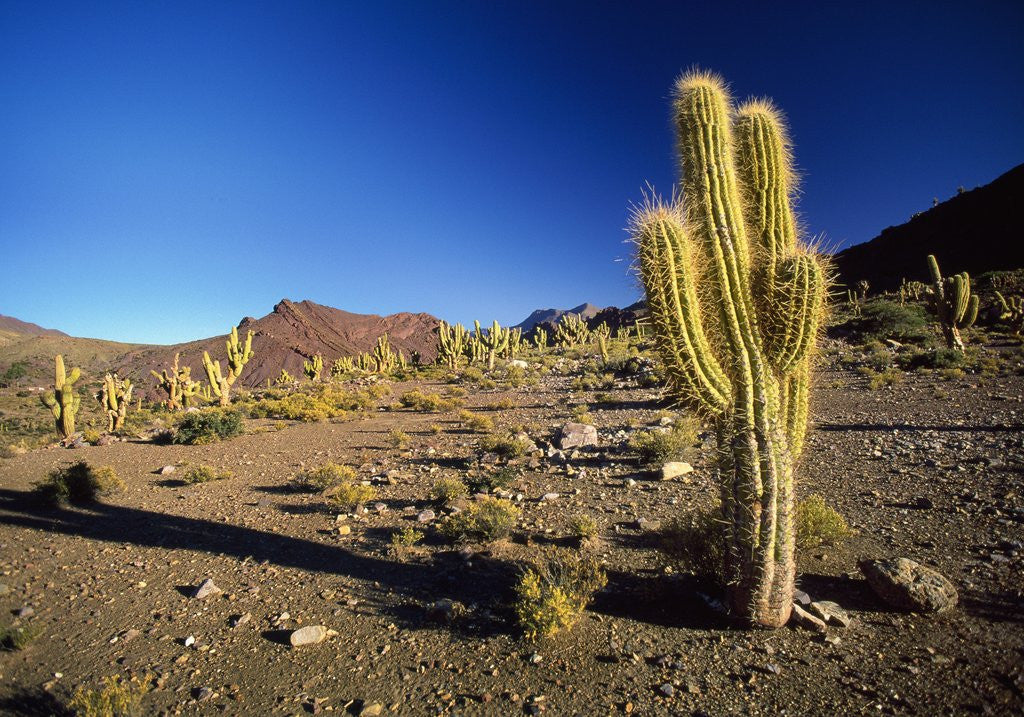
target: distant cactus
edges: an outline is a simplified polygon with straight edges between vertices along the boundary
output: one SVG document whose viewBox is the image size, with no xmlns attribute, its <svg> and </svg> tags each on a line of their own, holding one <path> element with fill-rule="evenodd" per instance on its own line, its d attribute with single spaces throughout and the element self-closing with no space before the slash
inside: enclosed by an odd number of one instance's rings
<svg viewBox="0 0 1024 717">
<path fill-rule="evenodd" d="M 277 385 L 282 387 L 289 386 L 295 383 L 296 379 L 285 369 L 282 368 L 281 372 L 275 380 L 275 382 Z"/>
<path fill-rule="evenodd" d="M 355 358 L 355 365 L 358 370 L 371 373 L 376 370 L 376 362 L 373 355 L 368 352 L 362 352 Z"/>
<path fill-rule="evenodd" d="M 607 323 L 603 321 L 595 327 L 592 331 L 593 336 L 599 339 L 603 337 L 605 341 L 609 340 L 611 337 L 611 329 Z"/>
<path fill-rule="evenodd" d="M 639 341 L 643 341 L 646 336 L 646 331 L 650 323 L 649 319 L 636 319 L 634 326 L 637 337 Z"/>
<path fill-rule="evenodd" d="M 478 363 L 482 363 L 485 359 L 487 354 L 487 350 L 484 344 L 482 337 L 475 334 L 466 339 L 465 352 L 469 365 L 472 366 Z M 478 328 L 480 323 L 475 322 Z"/>
<path fill-rule="evenodd" d="M 855 287 L 859 298 L 861 302 L 866 301 L 869 289 L 870 289 L 870 283 L 866 280 L 861 280 L 855 283 Z"/>
<path fill-rule="evenodd" d="M 537 348 L 539 352 L 543 352 L 548 347 L 549 334 L 545 328 L 537 326 L 534 331 L 533 342 L 535 347 Z"/>
<path fill-rule="evenodd" d="M 1020 296 L 1011 296 L 1005 299 L 1002 293 L 996 290 L 995 294 L 1000 304 L 1000 313 L 999 318 L 1009 324 L 1012 328 L 1017 336 L 1024 335 L 1024 299 Z"/>
<path fill-rule="evenodd" d="M 507 349 L 510 337 L 510 333 L 509 329 L 503 329 L 497 320 L 494 320 L 490 329 L 485 334 L 481 329 L 479 321 L 475 321 L 475 338 L 487 353 L 488 370 L 494 370 L 496 357 L 502 353 Z"/>
<path fill-rule="evenodd" d="M 303 370 L 306 377 L 313 382 L 319 382 L 323 367 L 323 358 L 321 354 L 318 353 L 313 356 L 311 361 L 303 361 Z"/>
<path fill-rule="evenodd" d="M 596 333 L 597 337 L 600 354 L 603 362 L 605 364 L 609 363 L 608 337 L 603 333 Z"/>
<path fill-rule="evenodd" d="M 193 396 L 200 396 L 210 400 L 210 387 L 205 388 L 205 393 L 201 387 L 201 382 L 191 380 L 191 368 L 187 366 L 179 367 L 179 356 L 176 352 L 170 373 L 166 369 L 159 373 L 151 370 L 151 374 L 157 379 L 158 387 L 167 393 L 167 398 L 164 403 L 167 409 L 174 411 L 183 407 L 187 408 L 192 405 Z"/>
<path fill-rule="evenodd" d="M 935 255 L 929 255 L 927 259 L 932 279 L 932 288 L 930 299 L 932 311 L 936 314 L 948 348 L 961 352 L 965 351 L 960 331 L 973 325 L 977 317 L 979 308 L 979 297 L 971 294 L 969 275 L 965 272 L 944 279 L 941 275 Z"/>
<path fill-rule="evenodd" d="M 589 338 L 590 332 L 585 322 L 580 315 L 574 314 L 564 314 L 556 326 L 554 338 L 557 345 L 568 347 L 574 347 L 586 343 Z"/>
<path fill-rule="evenodd" d="M 632 329 L 628 326 L 623 325 L 618 327 L 615 331 L 615 340 L 627 342 L 631 339 Z"/>
<path fill-rule="evenodd" d="M 395 371 L 398 365 L 398 357 L 390 345 L 387 333 L 379 337 L 373 351 L 374 365 L 374 370 L 380 374 L 389 374 Z"/>
<path fill-rule="evenodd" d="M 254 354 L 251 348 L 253 332 L 249 330 L 244 345 L 239 342 L 237 327 L 232 327 L 229 337 L 226 342 L 228 372 L 226 376 L 222 374 L 219 360 L 215 361 L 211 360 L 208 352 L 204 351 L 203 362 L 213 394 L 218 397 L 221 406 L 228 406 L 230 402 L 230 390 L 240 375 L 244 367 Z"/>
<path fill-rule="evenodd" d="M 508 360 L 516 358 L 523 347 L 522 328 L 512 328 L 508 330 L 508 339 L 507 344 L 503 353 L 503 357 Z"/>
<path fill-rule="evenodd" d="M 75 433 L 75 420 L 80 404 L 80 398 L 74 391 L 73 384 L 79 380 L 81 374 L 80 369 L 76 367 L 71 370 L 70 374 L 66 374 L 62 355 L 56 355 L 55 360 L 55 378 L 53 391 L 45 394 L 41 398 L 42 402 L 51 412 L 55 420 L 56 431 L 65 441 Z"/>
<path fill-rule="evenodd" d="M 725 554 L 725 577 L 731 614 L 752 624 L 778 628 L 789 620 L 795 587 L 794 468 L 802 448 L 807 424 L 810 367 L 826 297 L 826 274 L 814 253 L 798 243 L 796 224 L 790 204 L 793 181 L 789 149 L 780 115 L 767 101 L 753 101 L 734 111 L 721 79 L 709 74 L 691 71 L 676 84 L 674 112 L 682 171 L 682 199 L 667 204 L 653 198 L 635 210 L 632 226 L 656 344 L 667 375 L 669 392 L 680 402 L 713 422 L 718 445 L 717 460 Z"/>
<path fill-rule="evenodd" d="M 923 282 L 915 281 L 909 281 L 904 277 L 901 281 L 899 292 L 901 306 L 908 300 L 919 301 L 924 294 L 927 288 Z"/>
<path fill-rule="evenodd" d="M 418 367 L 422 365 L 422 357 L 421 352 L 416 350 L 412 350 L 410 354 L 410 362 L 413 367 Z"/>
<path fill-rule="evenodd" d="M 450 369 L 457 369 L 461 357 L 465 353 L 469 336 L 465 327 L 458 323 L 453 326 L 442 320 L 439 324 L 438 331 L 438 362 L 446 364 Z"/>
<path fill-rule="evenodd" d="M 861 303 L 858 294 L 848 288 L 846 292 L 847 305 L 850 311 L 851 316 L 856 317 L 861 317 Z"/>
<path fill-rule="evenodd" d="M 403 371 L 407 370 L 408 366 L 408 362 L 404 352 L 400 349 L 397 355 L 397 365 L 400 370 Z"/>
<path fill-rule="evenodd" d="M 355 368 L 354 360 L 350 357 L 340 357 L 333 362 L 330 370 L 332 378 L 336 379 L 346 373 L 353 371 Z"/>
<path fill-rule="evenodd" d="M 96 397 L 107 416 L 108 422 L 107 432 L 113 432 L 122 428 L 130 405 L 133 388 L 132 382 L 128 379 L 119 380 L 116 375 L 107 373 L 100 391 Z"/>
</svg>

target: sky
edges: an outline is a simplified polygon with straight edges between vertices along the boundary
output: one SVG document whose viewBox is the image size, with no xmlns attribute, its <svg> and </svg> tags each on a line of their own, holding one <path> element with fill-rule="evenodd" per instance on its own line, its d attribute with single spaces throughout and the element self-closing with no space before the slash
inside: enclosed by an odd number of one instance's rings
<svg viewBox="0 0 1024 717">
<path fill-rule="evenodd" d="M 0 312 L 76 335 L 136 342 L 171 343 L 224 333 L 244 316 L 265 316 L 281 298 L 312 301 L 359 313 L 423 311 L 451 321 L 514 324 L 537 308 L 629 304 L 640 298 L 624 229 L 629 208 L 648 182 L 667 195 L 677 178 L 668 103 L 672 82 L 682 70 L 699 65 L 726 77 L 736 97 L 771 96 L 788 116 L 801 183 L 798 208 L 806 234 L 836 248 L 867 240 L 957 191 L 988 182 L 1024 160 L 1024 2 L 788 2 L 776 3 L 518 0 L 191 2 L 184 0 L 111 3 L 0 1 Z"/>
</svg>

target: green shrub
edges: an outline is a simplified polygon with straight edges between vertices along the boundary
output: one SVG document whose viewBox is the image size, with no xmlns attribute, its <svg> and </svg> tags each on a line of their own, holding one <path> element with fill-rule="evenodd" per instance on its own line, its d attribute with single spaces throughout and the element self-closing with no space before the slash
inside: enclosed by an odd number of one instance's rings
<svg viewBox="0 0 1024 717">
<path fill-rule="evenodd" d="M 390 431 L 387 437 L 388 444 L 393 447 L 399 449 L 403 449 L 409 445 L 411 438 L 407 433 L 399 429 L 395 429 Z"/>
<path fill-rule="evenodd" d="M 593 425 L 594 419 L 592 415 L 589 411 L 589 407 L 585 404 L 581 404 L 574 407 L 571 414 L 574 421 L 582 424 Z"/>
<path fill-rule="evenodd" d="M 42 633 L 39 626 L 30 624 L 18 627 L 13 626 L 0 629 L 0 649 L 11 652 L 23 650 Z"/>
<path fill-rule="evenodd" d="M 490 403 L 484 406 L 485 410 L 494 411 L 507 411 L 516 408 L 516 403 L 509 397 L 504 397 L 500 399 Z"/>
<path fill-rule="evenodd" d="M 196 484 L 228 479 L 233 478 L 233 473 L 229 470 L 220 470 L 208 465 L 200 465 L 189 468 L 183 475 L 182 479 L 185 483 Z"/>
<path fill-rule="evenodd" d="M 592 516 L 585 514 L 579 514 L 571 518 L 569 522 L 569 531 L 571 536 L 582 541 L 590 540 L 598 535 L 598 523 Z"/>
<path fill-rule="evenodd" d="M 340 508 L 351 511 L 376 497 L 376 491 L 372 486 L 359 483 L 343 482 L 325 490 L 323 495 L 328 502 Z"/>
<path fill-rule="evenodd" d="M 500 468 L 489 470 L 479 475 L 467 477 L 466 483 L 471 493 L 492 493 L 498 490 L 506 490 L 513 486 L 519 477 L 518 471 L 509 465 Z"/>
<path fill-rule="evenodd" d="M 150 689 L 151 679 L 148 675 L 142 678 L 134 677 L 127 679 L 121 676 L 113 676 L 104 678 L 102 687 L 97 690 L 87 690 L 81 687 L 77 688 L 69 705 L 77 717 L 136 717 L 142 714 L 141 709 L 142 698 Z"/>
<path fill-rule="evenodd" d="M 475 414 L 468 410 L 461 410 L 457 416 L 465 429 L 479 433 L 485 433 L 494 430 L 494 422 L 491 417 Z"/>
<path fill-rule="evenodd" d="M 858 369 L 858 373 L 868 379 L 869 390 L 879 390 L 885 387 L 894 385 L 902 382 L 903 378 L 902 372 L 895 368 L 888 369 L 882 372 L 878 372 L 866 366 Z"/>
<path fill-rule="evenodd" d="M 469 383 L 478 384 L 486 379 L 482 370 L 475 367 L 467 367 L 458 375 L 458 380 L 465 383 Z"/>
<path fill-rule="evenodd" d="M 648 430 L 635 432 L 628 441 L 629 448 L 639 456 L 643 462 L 651 465 L 686 459 L 697 444 L 700 427 L 700 422 L 690 416 L 678 420 L 667 429 Z"/>
<path fill-rule="evenodd" d="M 481 437 L 480 442 L 480 447 L 484 452 L 493 453 L 506 458 L 513 458 L 525 455 L 530 448 L 530 442 L 522 438 L 509 433 L 491 433 Z"/>
<path fill-rule="evenodd" d="M 491 542 L 508 536 L 519 517 L 521 511 L 509 501 L 488 497 L 470 504 L 466 510 L 448 516 L 439 526 L 440 532 L 453 540 L 477 542 Z"/>
<path fill-rule="evenodd" d="M 399 398 L 399 402 L 403 407 L 410 408 L 417 411 L 434 412 L 442 412 L 452 410 L 459 407 L 461 403 L 460 399 L 454 398 L 446 399 L 436 393 L 424 393 L 418 389 L 414 389 L 402 394 Z"/>
<path fill-rule="evenodd" d="M 902 306 L 896 302 L 884 300 L 874 300 L 863 306 L 861 316 L 850 319 L 842 327 L 849 331 L 851 343 L 866 343 L 872 340 L 881 341 L 890 339 L 903 343 L 910 343 L 922 345 L 932 345 L 935 340 L 930 318 L 922 305 L 909 303 Z"/>
<path fill-rule="evenodd" d="M 798 503 L 795 516 L 796 544 L 798 549 L 807 549 L 815 547 L 823 543 L 835 543 L 849 536 L 852 532 L 842 515 L 828 505 L 823 497 L 817 494 L 813 494 Z"/>
<path fill-rule="evenodd" d="M 124 484 L 111 466 L 93 467 L 83 460 L 68 467 L 56 469 L 44 480 L 34 485 L 34 492 L 40 499 L 54 505 L 69 503 L 79 504 L 97 501 L 99 497 L 111 494 L 124 488 Z"/>
<path fill-rule="evenodd" d="M 410 526 L 407 526 L 393 531 L 391 537 L 391 543 L 394 548 L 399 549 L 412 547 L 421 542 L 424 537 L 424 533 Z"/>
<path fill-rule="evenodd" d="M 212 408 L 187 413 L 178 424 L 174 436 L 174 443 L 193 445 L 206 444 L 235 437 L 243 433 L 242 415 L 236 411 L 217 408 Z"/>
<path fill-rule="evenodd" d="M 97 430 L 93 429 L 84 429 L 82 436 L 83 441 L 92 445 L 96 445 L 101 438 L 101 434 Z"/>
<path fill-rule="evenodd" d="M 516 597 L 514 607 L 519 624 L 527 638 L 532 640 L 553 635 L 562 630 L 571 628 L 593 598 L 594 594 L 606 585 L 607 577 L 594 559 L 574 557 L 553 557 L 538 560 L 524 571 L 515 588 Z"/>
<path fill-rule="evenodd" d="M 444 505 L 450 505 L 459 499 L 468 496 L 468 488 L 463 482 L 455 478 L 440 478 L 432 487 L 430 493 L 430 499 L 435 502 Z"/>
<path fill-rule="evenodd" d="M 670 520 L 661 530 L 659 538 L 659 547 L 677 566 L 680 570 L 711 580 L 717 584 L 723 574 L 725 539 L 720 507 L 715 506 L 710 508 L 689 513 Z"/>
<path fill-rule="evenodd" d="M 293 478 L 291 483 L 294 489 L 305 492 L 322 492 L 341 484 L 354 482 L 357 474 L 354 469 L 348 466 L 332 463 L 328 463 L 322 466 L 302 471 Z"/>
</svg>

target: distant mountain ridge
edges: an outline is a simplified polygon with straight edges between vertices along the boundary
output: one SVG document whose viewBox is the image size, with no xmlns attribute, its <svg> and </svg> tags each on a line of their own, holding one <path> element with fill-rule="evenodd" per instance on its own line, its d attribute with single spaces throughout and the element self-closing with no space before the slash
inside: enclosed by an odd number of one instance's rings
<svg viewBox="0 0 1024 717">
<path fill-rule="evenodd" d="M 54 329 L 44 328 L 34 323 L 22 321 L 16 318 L 0 314 L 0 331 L 23 335 L 37 336 L 41 335 L 56 336 L 68 336 L 64 332 Z"/>
<path fill-rule="evenodd" d="M 523 333 L 528 333 L 540 324 L 556 324 L 565 314 L 575 314 L 584 319 L 591 319 L 603 309 L 589 303 L 584 303 L 572 309 L 555 309 L 551 308 L 534 310 L 526 319 L 512 327 L 522 329 Z"/>
<path fill-rule="evenodd" d="M 836 254 L 833 261 L 841 282 L 849 287 L 859 280 L 868 280 L 872 291 L 891 290 L 898 288 L 902 279 L 925 281 L 928 277 L 926 255 L 934 253 L 945 275 L 966 271 L 974 277 L 987 271 L 1024 268 L 1024 243 L 1021 236 L 1020 201 L 1024 193 L 1024 164 L 1020 164 L 987 184 L 957 195 L 913 217 L 907 223 L 885 229 L 874 239 L 848 248 Z"/>
</svg>

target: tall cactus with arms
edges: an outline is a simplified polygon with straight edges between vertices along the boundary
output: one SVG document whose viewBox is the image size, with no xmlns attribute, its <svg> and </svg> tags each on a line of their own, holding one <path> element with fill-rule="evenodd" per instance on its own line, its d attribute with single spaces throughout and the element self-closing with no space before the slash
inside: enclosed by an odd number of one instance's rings
<svg viewBox="0 0 1024 717">
<path fill-rule="evenodd" d="M 827 275 L 815 254 L 799 244 L 790 199 L 793 191 L 788 142 L 779 113 L 767 101 L 752 101 L 734 110 L 722 81 L 714 75 L 694 70 L 676 81 L 674 113 L 682 170 L 682 197 L 667 204 L 653 197 L 634 211 L 630 231 L 635 241 L 656 344 L 667 371 L 669 389 L 675 398 L 712 421 L 716 431 L 725 546 L 725 574 L 731 613 L 751 624 L 775 628 L 790 618 L 795 580 L 794 499 L 793 474 L 806 432 L 811 359 L 826 301 Z"/>
<path fill-rule="evenodd" d="M 65 442 L 75 433 L 75 420 L 80 404 L 80 397 L 75 393 L 73 385 L 80 377 L 81 373 L 78 367 L 73 368 L 69 374 L 66 373 L 65 366 L 62 355 L 55 355 L 55 378 L 53 391 L 41 396 L 42 403 L 50 410 L 55 420 L 55 426 L 58 433 Z"/>
<path fill-rule="evenodd" d="M 215 361 L 211 360 L 208 352 L 204 351 L 203 362 L 211 387 L 213 394 L 217 396 L 221 406 L 228 406 L 230 402 L 230 391 L 246 364 L 254 354 L 251 347 L 254 332 L 248 331 L 244 344 L 240 343 L 237 327 L 232 327 L 229 337 L 226 343 L 228 372 L 226 376 L 222 374 L 219 360 Z"/>
<path fill-rule="evenodd" d="M 937 317 L 948 347 L 962 353 L 965 349 L 960 333 L 960 329 L 968 328 L 973 325 L 977 317 L 979 308 L 979 297 L 971 294 L 969 275 L 965 272 L 943 279 L 935 255 L 928 255 L 927 260 L 932 280 L 932 292 L 930 296 L 930 304 Z"/>
</svg>

